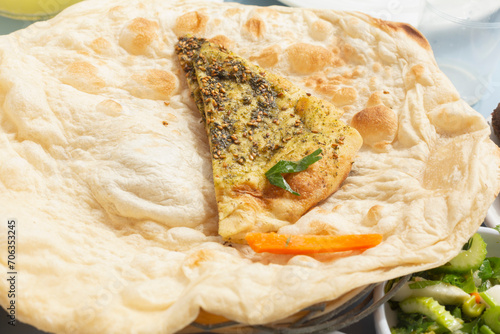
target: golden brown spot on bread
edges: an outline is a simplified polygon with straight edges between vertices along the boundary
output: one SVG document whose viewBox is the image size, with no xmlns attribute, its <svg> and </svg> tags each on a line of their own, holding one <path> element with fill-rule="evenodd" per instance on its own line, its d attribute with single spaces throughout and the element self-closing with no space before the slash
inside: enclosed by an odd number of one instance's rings
<svg viewBox="0 0 500 334">
<path fill-rule="evenodd" d="M 417 78 L 422 76 L 424 74 L 425 70 L 424 66 L 420 64 L 413 66 L 411 69 Z"/>
<path fill-rule="evenodd" d="M 331 77 L 327 78 L 325 74 L 321 72 L 319 72 L 307 78 L 305 84 L 309 87 L 313 87 L 318 92 L 322 94 L 330 96 L 334 94 L 335 91 L 339 89 L 339 85 L 343 85 L 350 84 L 350 79 L 343 75 L 338 75 Z"/>
<path fill-rule="evenodd" d="M 379 205 L 373 205 L 368 211 L 366 215 L 362 221 L 362 224 L 366 226 L 375 226 L 379 221 L 382 217 L 382 214 L 383 206 Z"/>
<path fill-rule="evenodd" d="M 230 48 L 234 43 L 231 39 L 223 35 L 218 35 L 211 38 L 210 41 L 211 42 L 219 46 L 221 46 L 225 48 Z"/>
<path fill-rule="evenodd" d="M 362 135 L 364 144 L 365 144 L 378 149 L 383 149 L 394 140 L 397 130 L 397 118 L 395 113 L 387 107 L 383 105 L 375 105 L 377 106 L 368 107 L 355 114 L 350 124 Z"/>
<path fill-rule="evenodd" d="M 359 52 L 356 48 L 351 45 L 347 43 L 342 43 L 339 48 L 340 52 L 339 56 L 345 63 L 354 64 L 360 64 L 365 65 L 366 61 L 364 54 Z"/>
<path fill-rule="evenodd" d="M 343 106 L 342 109 L 345 113 L 350 113 L 350 110 L 351 112 L 354 108 L 354 106 L 350 105 L 345 105 L 347 106 Z"/>
<path fill-rule="evenodd" d="M 224 13 L 224 15 L 230 17 L 228 16 L 233 16 L 237 14 L 242 12 L 243 10 L 240 8 L 231 8 L 227 9 Z"/>
<path fill-rule="evenodd" d="M 259 55 L 255 56 L 250 56 L 249 60 L 257 62 L 260 66 L 265 67 L 271 67 L 278 63 L 279 57 L 280 52 L 281 54 L 281 48 L 277 45 L 273 45 L 262 50 L 262 51 Z"/>
<path fill-rule="evenodd" d="M 137 75 L 132 78 L 146 87 L 151 89 L 156 93 L 154 97 L 158 98 L 167 99 L 171 96 L 177 85 L 176 78 L 172 73 L 165 71 L 156 69 L 152 69 L 145 72 L 147 73 L 143 75 Z"/>
<path fill-rule="evenodd" d="M 387 21 L 380 19 L 376 18 L 372 18 L 375 24 L 388 33 L 401 31 L 409 37 L 418 43 L 422 48 L 429 50 L 431 49 L 429 42 L 427 40 L 417 29 L 410 25 L 402 22 L 397 22 Z"/>
<path fill-rule="evenodd" d="M 70 64 L 67 68 L 62 80 L 63 82 L 72 86 L 82 91 L 89 92 L 96 92 L 101 88 L 105 86 L 104 80 L 98 76 L 98 69 L 90 63 L 82 61 L 78 61 Z"/>
<path fill-rule="evenodd" d="M 373 64 L 372 67 L 373 71 L 376 73 L 382 70 L 382 65 L 379 63 L 377 62 Z"/>
<path fill-rule="evenodd" d="M 369 98 L 367 103 L 367 107 L 370 107 L 382 104 L 381 96 L 381 92 L 377 91 L 378 92 L 374 92 Z"/>
<path fill-rule="evenodd" d="M 91 42 L 90 46 L 96 53 L 100 54 L 107 50 L 111 48 L 111 44 L 109 41 L 102 37 L 100 37 L 95 39 Z"/>
<path fill-rule="evenodd" d="M 189 33 L 198 34 L 203 34 L 205 30 L 208 20 L 208 16 L 207 16 L 196 11 L 192 11 L 182 15 L 177 18 L 174 28 L 174 32 L 177 36 L 181 36 Z"/>
<path fill-rule="evenodd" d="M 177 121 L 177 116 L 173 115 L 175 114 L 169 113 L 166 116 L 167 120 L 172 121 Z"/>
<path fill-rule="evenodd" d="M 337 233 L 336 229 L 332 227 L 332 226 L 325 222 L 317 220 L 315 220 L 309 223 L 309 227 L 311 231 L 311 234 L 318 235 L 333 235 Z"/>
<path fill-rule="evenodd" d="M 108 12 L 111 13 L 115 12 L 119 12 L 123 10 L 125 8 L 122 6 L 115 6 L 111 8 L 110 8 Z"/>
<path fill-rule="evenodd" d="M 312 23 L 309 32 L 312 38 L 316 40 L 321 41 L 327 39 L 333 32 L 333 27 L 331 23 L 322 19 L 319 19 Z"/>
<path fill-rule="evenodd" d="M 357 90 L 353 87 L 343 87 L 339 89 L 334 91 L 333 90 L 332 98 L 332 102 L 337 106 L 342 106 L 354 103 L 358 97 L 358 95 Z"/>
<path fill-rule="evenodd" d="M 410 73 L 409 71 L 408 75 L 412 75 L 415 77 L 415 81 L 420 84 L 426 86 L 432 85 L 434 82 L 430 74 L 422 64 L 417 64 L 412 67 Z"/>
<path fill-rule="evenodd" d="M 96 107 L 96 111 L 101 112 L 110 116 L 117 116 L 121 114 L 123 110 L 123 107 L 117 102 L 113 100 L 108 99 L 99 103 Z"/>
<path fill-rule="evenodd" d="M 328 50 L 323 47 L 304 43 L 296 43 L 287 48 L 286 51 L 288 55 L 290 65 L 293 72 L 301 74 L 309 74 L 321 70 L 328 65 L 331 64 L 334 57 L 331 51 Z"/>
<path fill-rule="evenodd" d="M 140 35 L 150 35 L 155 33 L 159 26 L 157 22 L 148 20 L 144 18 L 140 17 L 139 18 L 135 18 L 129 25 L 128 27 L 131 31 L 136 33 Z"/>
<path fill-rule="evenodd" d="M 244 25 L 244 29 L 250 36 L 253 40 L 259 39 L 263 36 L 266 30 L 265 22 L 258 18 L 249 18 Z"/>
<path fill-rule="evenodd" d="M 193 269 L 197 267 L 200 267 L 204 262 L 208 262 L 212 261 L 216 259 L 216 255 L 213 250 L 206 249 L 202 249 L 198 251 L 189 255 L 185 261 L 186 265 L 190 268 Z"/>
<path fill-rule="evenodd" d="M 416 29 L 412 26 L 404 23 L 400 23 L 400 26 L 408 36 L 412 38 L 418 42 L 423 48 L 430 49 L 430 45 L 425 37 Z"/>
<path fill-rule="evenodd" d="M 120 36 L 119 43 L 122 47 L 130 53 L 136 55 L 143 54 L 148 46 L 156 39 L 158 35 L 157 33 L 159 26 L 157 22 L 148 20 L 144 18 L 140 17 L 132 20 L 130 24 L 123 30 Z"/>
<path fill-rule="evenodd" d="M 157 69 L 147 70 L 147 72 L 145 84 L 151 88 L 167 97 L 169 97 L 176 86 L 176 81 L 175 77 L 172 73 Z"/>
<path fill-rule="evenodd" d="M 253 11 L 257 14 L 264 16 L 268 18 L 272 18 L 276 19 L 279 17 L 279 13 L 275 10 L 271 8 L 267 7 L 258 7 Z"/>
</svg>

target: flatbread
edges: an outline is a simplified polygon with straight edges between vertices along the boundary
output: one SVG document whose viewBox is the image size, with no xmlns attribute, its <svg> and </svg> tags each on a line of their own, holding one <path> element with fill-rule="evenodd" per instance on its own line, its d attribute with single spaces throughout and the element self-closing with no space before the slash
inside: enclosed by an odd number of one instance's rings
<svg viewBox="0 0 500 334">
<path fill-rule="evenodd" d="M 185 1 L 89 0 L 71 7 L 50 21 L 36 23 L 21 31 L 0 38 L 0 234 L 6 236 L 7 218 L 17 219 L 18 319 L 46 331 L 61 333 L 168 333 L 180 330 L 196 318 L 200 309 L 248 324 L 266 323 L 287 317 L 312 304 L 334 299 L 360 286 L 443 264 L 455 255 L 480 224 L 498 191 L 500 158 L 485 120 L 465 103 L 436 65 L 429 45 L 419 32 L 408 25 L 378 20 L 360 13 L 275 7 L 268 8 Z M 340 189 L 291 225 L 280 228 L 279 233 L 318 234 L 383 233 L 384 239 L 380 246 L 361 252 L 307 256 L 281 256 L 253 253 L 247 245 L 225 245 L 217 232 L 218 222 L 209 145 L 201 119 L 173 49 L 178 37 L 189 33 L 215 41 L 343 110 L 342 120 L 348 124 L 356 123 L 364 140 L 351 171 Z M 0 305 L 8 307 L 7 280 L 0 280 Z M 5 240 L 0 250 L 0 271 L 7 272 Z M 382 134 L 370 127 L 370 118 Z"/>
<path fill-rule="evenodd" d="M 349 173 L 355 155 L 362 144 L 362 138 L 357 131 L 340 120 L 342 112 L 328 102 L 315 97 L 284 79 L 253 64 L 229 51 L 206 40 L 194 37 L 181 37 L 176 47 L 180 63 L 187 75 L 187 81 L 195 102 L 205 122 L 211 150 L 214 185 L 219 215 L 218 232 L 226 241 L 243 242 L 246 234 L 250 232 L 274 232 L 283 226 L 295 223 L 309 209 L 335 192 Z M 292 173 L 285 176 L 287 183 L 296 194 L 272 184 L 266 179 L 266 173 L 281 160 L 297 161 L 313 153 L 320 148 L 319 160 L 300 173 Z"/>
</svg>

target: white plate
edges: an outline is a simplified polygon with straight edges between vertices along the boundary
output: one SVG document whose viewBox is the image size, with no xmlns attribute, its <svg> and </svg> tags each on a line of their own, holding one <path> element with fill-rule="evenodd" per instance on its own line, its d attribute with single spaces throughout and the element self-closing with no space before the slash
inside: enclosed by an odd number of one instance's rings
<svg viewBox="0 0 500 334">
<path fill-rule="evenodd" d="M 347 11 L 356 11 L 363 12 L 374 17 L 386 20 L 404 22 L 417 26 L 422 8 L 423 0 L 407 1 L 368 0 L 357 0 L 353 1 L 337 0 L 277 0 L 289 6 L 296 7 L 323 9 L 331 9 Z"/>
<path fill-rule="evenodd" d="M 396 313 L 392 311 L 388 303 L 385 303 L 377 309 L 374 314 L 375 326 L 377 334 L 391 334 L 390 327 L 397 326 L 397 320 Z M 488 256 L 500 257 L 500 247 L 499 242 L 500 238 L 498 232 L 490 228 L 480 227 L 478 231 L 487 244 Z M 374 300 L 378 300 L 384 295 L 385 283 L 384 283 L 377 286 L 374 291 Z"/>
<path fill-rule="evenodd" d="M 500 224 L 500 196 L 498 196 L 488 210 L 487 213 L 486 217 L 484 222 L 486 226 L 493 227 Z M 490 125 L 491 133 L 490 137 L 493 142 L 500 146 L 500 141 L 494 133 L 493 129 L 491 125 L 491 115 L 487 120 L 488 124 Z"/>
</svg>

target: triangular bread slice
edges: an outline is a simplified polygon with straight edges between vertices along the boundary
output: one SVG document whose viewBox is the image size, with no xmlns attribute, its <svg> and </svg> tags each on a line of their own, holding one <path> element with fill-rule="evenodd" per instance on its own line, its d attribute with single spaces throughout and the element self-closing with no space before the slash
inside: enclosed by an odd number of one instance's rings
<svg viewBox="0 0 500 334">
<path fill-rule="evenodd" d="M 271 73 L 228 51 L 201 38 L 184 37 L 179 40 L 176 49 L 181 65 L 186 73 L 187 81 L 197 105 L 205 122 L 212 155 L 213 177 L 219 214 L 219 233 L 226 241 L 241 242 L 248 232 L 265 232 L 276 231 L 281 227 L 295 222 L 312 207 L 335 192 L 349 173 L 356 153 L 362 145 L 362 139 L 358 132 L 340 120 L 341 112 L 328 102 L 312 96 L 280 76 Z M 265 175 L 268 170 L 281 160 L 298 161 L 318 149 L 322 150 L 322 159 L 308 167 L 304 172 L 285 174 L 285 179 L 298 196 L 269 183 Z"/>
</svg>

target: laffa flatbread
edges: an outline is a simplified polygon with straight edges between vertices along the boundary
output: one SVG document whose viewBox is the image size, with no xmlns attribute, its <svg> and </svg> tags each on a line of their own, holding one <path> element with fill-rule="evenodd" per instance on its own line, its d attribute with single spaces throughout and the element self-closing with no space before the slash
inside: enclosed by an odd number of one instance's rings
<svg viewBox="0 0 500 334">
<path fill-rule="evenodd" d="M 219 214 L 219 233 L 226 241 L 242 241 L 248 232 L 265 232 L 276 231 L 281 227 L 295 222 L 309 209 L 332 194 L 338 188 L 349 172 L 355 155 L 363 142 L 358 132 L 339 120 L 342 113 L 329 103 L 314 97 L 284 79 L 265 70 L 203 39 L 192 37 L 182 37 L 176 46 L 180 62 L 188 76 L 188 82 L 199 110 L 205 122 L 211 150 L 215 190 Z M 285 180 L 296 194 L 271 184 L 266 178 L 266 173 L 281 160 L 297 161 L 312 153 L 321 148 L 321 160 L 308 167 L 305 171 L 288 175 Z"/>
<path fill-rule="evenodd" d="M 0 230 L 0 271 L 7 273 L 7 218 L 17 220 L 18 242 L 16 250 L 17 290 L 17 319 L 52 333 L 171 333 L 182 329 L 196 318 L 201 310 L 246 324 L 262 324 L 285 318 L 314 303 L 337 299 L 357 287 L 443 264 L 456 254 L 481 223 L 500 186 L 498 149 L 489 139 L 490 130 L 484 119 L 461 99 L 447 78 L 439 71 L 427 42 L 412 26 L 382 21 L 357 13 L 277 7 L 266 8 L 204 2 L 152 0 L 88 0 L 71 7 L 50 21 L 36 23 L 21 31 L 0 38 Z M 204 125 L 174 49 L 179 37 L 189 34 L 213 41 L 343 110 L 341 121 L 357 129 L 364 139 L 350 173 L 339 189 L 292 224 L 279 228 L 278 233 L 303 234 L 352 234 L 379 233 L 385 236 L 381 244 L 365 251 L 307 256 L 256 254 L 246 245 L 226 245 L 218 233 L 218 214 L 212 170 L 212 154 Z M 0 280 L 0 304 L 6 309 L 10 303 L 6 279 Z"/>
</svg>

